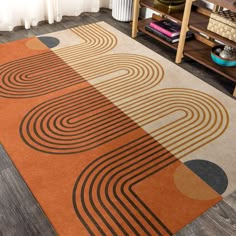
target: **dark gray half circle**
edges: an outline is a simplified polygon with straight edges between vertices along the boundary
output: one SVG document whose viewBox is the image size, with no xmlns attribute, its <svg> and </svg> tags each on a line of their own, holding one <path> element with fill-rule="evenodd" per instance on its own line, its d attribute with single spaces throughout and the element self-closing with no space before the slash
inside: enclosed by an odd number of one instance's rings
<svg viewBox="0 0 236 236">
<path fill-rule="evenodd" d="M 42 36 L 38 37 L 39 40 L 49 48 L 52 48 L 57 46 L 57 44 L 58 46 L 60 42 L 57 38 L 53 37 L 45 36 Z"/>
<path fill-rule="evenodd" d="M 222 168 L 215 164 L 209 161 L 203 160 L 192 160 L 184 163 L 188 168 L 189 168 L 204 181 L 216 191 L 217 193 L 222 194 L 224 193 L 228 185 L 228 179 L 226 174 Z"/>
</svg>

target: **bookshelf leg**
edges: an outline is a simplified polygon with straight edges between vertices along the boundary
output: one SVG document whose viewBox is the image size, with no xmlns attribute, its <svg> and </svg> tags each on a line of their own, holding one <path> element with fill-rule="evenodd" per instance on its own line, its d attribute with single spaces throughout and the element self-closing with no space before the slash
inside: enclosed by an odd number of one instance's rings
<svg viewBox="0 0 236 236">
<path fill-rule="evenodd" d="M 133 15 L 132 30 L 132 38 L 135 38 L 137 35 L 138 29 L 138 25 L 139 9 L 139 0 L 134 0 L 133 5 L 134 3 L 133 8 Z"/>
<path fill-rule="evenodd" d="M 236 84 L 233 92 L 233 96 L 236 97 Z"/>
<path fill-rule="evenodd" d="M 186 36 L 186 32 L 188 31 L 188 27 L 190 15 L 191 11 L 192 3 L 193 0 L 186 0 L 184 12 L 182 24 L 181 29 L 180 37 L 179 41 L 178 46 L 175 63 L 181 63 L 181 62 L 183 55 L 184 48 Z"/>
</svg>

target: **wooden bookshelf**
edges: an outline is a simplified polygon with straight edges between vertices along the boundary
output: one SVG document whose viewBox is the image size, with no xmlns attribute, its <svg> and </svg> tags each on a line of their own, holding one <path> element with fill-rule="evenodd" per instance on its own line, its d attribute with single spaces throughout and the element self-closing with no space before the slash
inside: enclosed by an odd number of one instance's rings
<svg viewBox="0 0 236 236">
<path fill-rule="evenodd" d="M 236 84 L 236 67 L 228 67 L 220 66 L 214 63 L 211 58 L 211 48 L 219 42 L 236 48 L 236 43 L 223 37 L 208 30 L 207 29 L 209 18 L 211 12 L 209 9 L 205 9 L 201 7 L 197 4 L 193 4 L 194 0 L 186 0 L 185 8 L 183 12 L 174 13 L 170 13 L 166 10 L 161 9 L 154 7 L 154 0 L 134 0 L 134 9 L 132 31 L 132 37 L 136 37 L 138 30 L 152 37 L 158 41 L 167 45 L 175 50 L 176 50 L 176 63 L 181 63 L 182 58 L 186 56 L 196 61 L 232 81 Z M 155 15 L 155 20 L 163 18 L 168 18 L 176 21 L 182 24 L 180 38 L 179 43 L 172 44 L 145 30 L 145 25 L 149 24 L 153 20 L 152 18 L 148 19 L 138 20 L 139 12 L 139 6 L 148 8 L 161 15 L 157 17 Z M 232 11 L 236 11 L 236 6 L 234 4 L 236 0 L 207 0 L 212 3 L 231 10 Z M 195 34 L 195 39 L 185 40 L 186 33 L 190 28 Z M 236 86 L 233 95 L 236 96 Z"/>
</svg>

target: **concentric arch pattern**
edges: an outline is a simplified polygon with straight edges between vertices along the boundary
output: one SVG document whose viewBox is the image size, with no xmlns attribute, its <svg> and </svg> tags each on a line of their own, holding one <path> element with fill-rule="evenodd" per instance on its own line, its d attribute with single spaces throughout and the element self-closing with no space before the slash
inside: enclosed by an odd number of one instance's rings
<svg viewBox="0 0 236 236">
<path fill-rule="evenodd" d="M 215 139 L 223 133 L 228 125 L 228 115 L 222 104 L 213 98 L 203 93 L 197 91 L 185 89 L 164 89 L 147 95 L 121 105 L 122 109 L 139 124 L 143 126 L 149 122 L 161 119 L 166 116 L 177 111 L 183 113 L 182 117 L 169 123 L 150 132 L 151 136 L 147 134 L 136 139 L 122 146 L 111 152 L 99 157 L 88 165 L 80 175 L 76 182 L 73 193 L 73 202 L 75 209 L 77 215 L 91 235 L 105 235 L 108 231 L 110 235 L 172 235 L 171 231 L 163 222 L 159 217 L 158 213 L 152 211 L 139 197 L 133 189 L 137 184 L 168 167 L 179 160 L 175 156 L 180 158 Z"/>
<path fill-rule="evenodd" d="M 125 99 L 129 98 L 136 94 L 147 90 L 157 85 L 163 77 L 163 71 L 159 64 L 153 60 L 142 56 L 126 54 L 114 54 L 94 59 L 92 63 L 86 62 L 87 66 L 80 64 L 79 68 L 83 77 L 90 81 L 90 80 L 117 72 L 122 71 L 121 75 L 111 77 L 107 80 L 96 83 L 94 87 L 90 86 L 84 88 L 45 102 L 32 109 L 24 118 L 20 127 L 20 133 L 25 143 L 37 150 L 49 153 L 58 154 L 66 154 L 77 153 L 89 150 L 138 128 L 137 124 L 133 121 L 111 102 L 121 102 Z"/>
<path fill-rule="evenodd" d="M 113 48 L 114 48 L 117 42 L 116 38 L 113 34 L 96 24 L 72 29 L 83 41 L 81 44 L 60 49 L 55 50 L 55 52 L 50 51 L 40 54 L 20 59 L 0 65 L 0 97 L 11 98 L 26 98 L 39 96 L 84 82 L 84 78 L 68 66 L 65 62 L 76 63 L 80 61 L 88 60 L 91 56 L 91 55 L 96 56 L 107 53 Z M 63 57 L 63 60 L 59 57 Z"/>
<path fill-rule="evenodd" d="M 115 47 L 117 43 L 117 39 L 113 34 L 97 24 L 90 24 L 80 27 L 72 28 L 71 30 L 83 40 L 83 43 L 76 45 L 65 47 L 66 48 L 55 49 L 54 52 L 55 53 L 66 62 L 69 64 L 72 64 L 78 61 L 86 61 L 106 53 L 108 53 Z"/>
<path fill-rule="evenodd" d="M 221 196 L 184 164 L 186 160 L 205 159 L 218 166 L 228 180 L 226 193 L 231 191 L 233 185 L 231 169 L 222 165 L 220 153 L 214 153 L 215 145 L 222 144 L 231 158 L 232 151 L 226 142 L 235 131 L 233 121 L 227 130 L 229 118 L 225 108 L 219 101 L 223 101 L 233 120 L 235 115 L 232 111 L 233 103 L 202 83 L 200 88 L 211 95 L 197 91 L 200 82 L 189 74 L 104 23 L 100 23 L 54 33 L 45 36 L 58 39 L 59 44 L 50 49 L 37 38 L 25 39 L 0 46 L 0 80 L 0 105 L 1 109 L 0 124 L 0 139 L 29 187 L 55 228 L 59 235 L 170 235 L 176 232 L 221 200 Z M 10 50 L 16 54 L 6 54 Z"/>
</svg>

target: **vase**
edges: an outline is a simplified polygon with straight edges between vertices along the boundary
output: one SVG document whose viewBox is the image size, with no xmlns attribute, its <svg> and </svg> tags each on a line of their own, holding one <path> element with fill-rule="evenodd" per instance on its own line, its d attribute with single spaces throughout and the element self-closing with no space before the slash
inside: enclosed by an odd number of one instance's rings
<svg viewBox="0 0 236 236">
<path fill-rule="evenodd" d="M 128 22 L 132 20 L 132 0 L 113 0 L 112 3 L 112 17 L 117 20 L 119 21 Z"/>
</svg>

